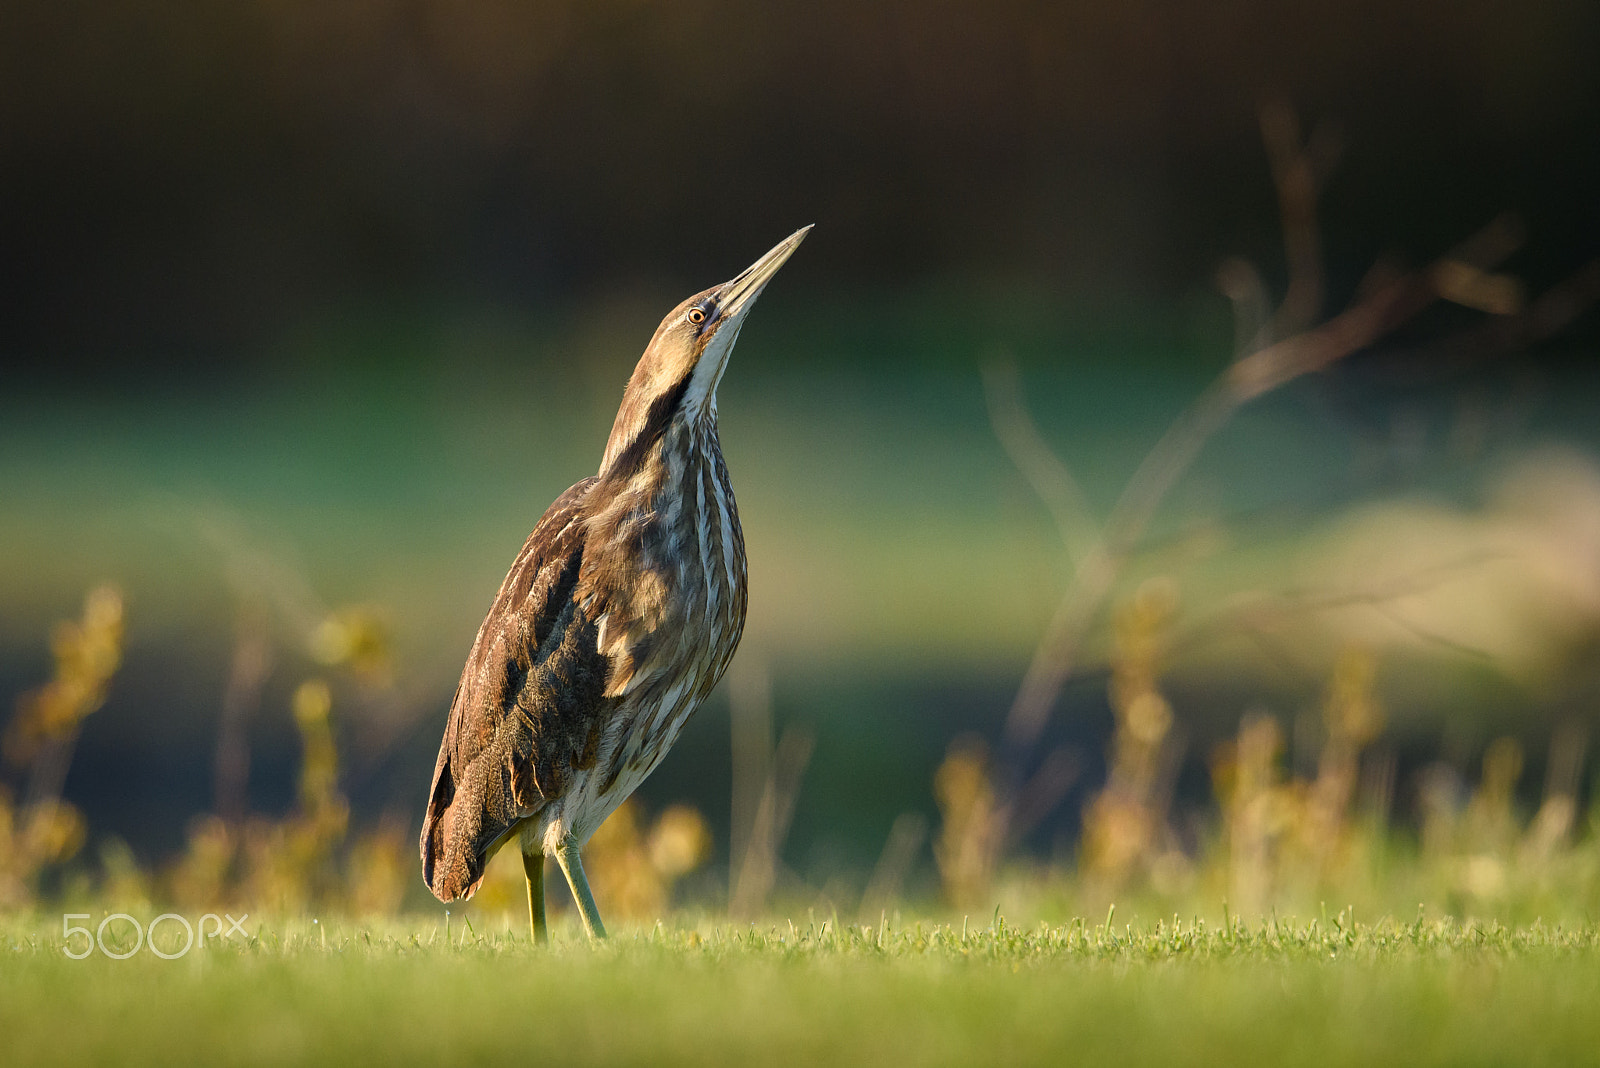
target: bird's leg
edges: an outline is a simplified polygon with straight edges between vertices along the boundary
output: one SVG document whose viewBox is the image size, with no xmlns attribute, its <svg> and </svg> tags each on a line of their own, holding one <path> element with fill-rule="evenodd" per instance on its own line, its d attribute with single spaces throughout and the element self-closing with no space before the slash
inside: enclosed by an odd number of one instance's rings
<svg viewBox="0 0 1600 1068">
<path fill-rule="evenodd" d="M 536 945 L 542 945 L 548 942 L 545 906 L 544 881 L 544 854 L 540 852 L 531 853 L 524 851 L 522 855 L 527 884 L 528 904 L 532 942 Z"/>
<path fill-rule="evenodd" d="M 556 851 L 556 858 L 567 880 L 587 932 L 592 940 L 603 939 L 607 936 L 582 868 L 578 845 L 575 839 L 569 835 L 563 839 Z"/>
</svg>

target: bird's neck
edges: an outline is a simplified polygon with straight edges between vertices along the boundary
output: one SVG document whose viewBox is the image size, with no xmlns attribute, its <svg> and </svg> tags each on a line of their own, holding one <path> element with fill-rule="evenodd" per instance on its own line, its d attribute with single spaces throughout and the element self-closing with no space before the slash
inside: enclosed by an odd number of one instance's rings
<svg viewBox="0 0 1600 1068">
<path fill-rule="evenodd" d="M 690 420 L 674 421 L 663 434 L 656 448 L 651 450 L 648 461 L 655 469 L 655 476 L 649 480 L 671 494 L 695 493 L 696 489 L 706 477 L 715 477 L 715 468 L 723 464 L 714 406 L 708 415 Z"/>
<path fill-rule="evenodd" d="M 669 582 L 682 584 L 690 573 L 728 575 L 728 585 L 743 584 L 742 538 L 728 473 L 721 453 L 714 413 L 709 418 L 671 423 L 634 465 L 626 469 L 602 469 L 600 480 L 590 491 L 595 506 L 589 522 L 591 536 L 608 543 L 620 538 L 632 544 L 638 566 L 674 576 Z M 738 561 L 729 563 L 729 554 L 738 555 Z"/>
<path fill-rule="evenodd" d="M 651 481 L 652 474 L 669 474 L 677 457 L 691 457 L 696 451 L 707 448 L 720 454 L 717 432 L 717 408 L 714 394 L 701 403 L 689 406 L 680 395 L 671 406 L 663 403 L 625 403 L 616 420 L 599 471 L 600 480 L 615 485 L 641 480 Z"/>
</svg>

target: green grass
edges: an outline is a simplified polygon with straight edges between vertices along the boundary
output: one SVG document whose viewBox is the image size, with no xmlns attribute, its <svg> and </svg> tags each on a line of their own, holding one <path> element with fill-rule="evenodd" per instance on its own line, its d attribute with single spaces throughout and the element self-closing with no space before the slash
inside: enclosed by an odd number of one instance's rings
<svg viewBox="0 0 1600 1068">
<path fill-rule="evenodd" d="M 752 1064 L 756 1063 L 903 1064 L 1069 1063 L 1574 1064 L 1600 1059 L 1600 927 L 1503 926 L 1436 921 L 1356 923 L 1344 914 L 1305 922 L 1211 925 L 1201 922 L 1073 923 L 1062 926 L 891 924 L 889 930 L 816 924 L 624 929 L 605 946 L 590 947 L 569 927 L 544 951 L 514 933 L 487 934 L 426 924 L 334 925 L 250 925 L 252 938 L 166 962 L 145 951 L 126 961 L 66 958 L 45 917 L 0 923 L 0 1060 L 9 1065 L 104 1063 L 470 1063 L 517 1059 L 532 1063 Z"/>
</svg>

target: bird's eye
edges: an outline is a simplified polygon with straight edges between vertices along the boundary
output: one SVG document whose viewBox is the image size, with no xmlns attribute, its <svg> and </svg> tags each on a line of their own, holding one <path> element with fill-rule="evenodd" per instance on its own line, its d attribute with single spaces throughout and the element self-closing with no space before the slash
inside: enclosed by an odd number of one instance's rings
<svg viewBox="0 0 1600 1068">
<path fill-rule="evenodd" d="M 704 310 L 698 307 L 693 307 L 688 313 L 688 318 L 690 322 L 697 325 L 702 324 L 706 321 L 707 316 Z"/>
</svg>

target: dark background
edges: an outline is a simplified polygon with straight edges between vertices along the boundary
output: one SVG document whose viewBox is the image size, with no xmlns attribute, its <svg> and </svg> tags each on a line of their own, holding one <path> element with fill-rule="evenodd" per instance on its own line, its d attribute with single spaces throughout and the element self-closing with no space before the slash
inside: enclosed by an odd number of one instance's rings
<svg viewBox="0 0 1600 1068">
<path fill-rule="evenodd" d="M 1284 97 L 1311 122 L 1337 123 L 1349 147 L 1326 220 L 1335 266 L 1352 276 L 1384 249 L 1426 258 L 1503 209 L 1521 209 L 1537 237 L 1530 266 L 1557 272 L 1588 250 L 1597 226 L 1600 15 L 1587 3 L 1340 2 L 1331 4 L 741 3 L 252 3 L 201 6 L 9 1 L 0 12 L 0 335 L 6 356 L 40 373 L 171 374 L 177 384 L 253 354 L 298 323 L 370 302 L 455 301 L 535 308 L 646 276 L 697 287 L 799 224 L 819 224 L 792 287 L 903 287 L 949 276 L 1048 277 L 1069 300 L 1171 299 L 1204 282 L 1222 253 L 1270 254 L 1277 236 L 1255 112 L 1263 98 Z"/>
</svg>

